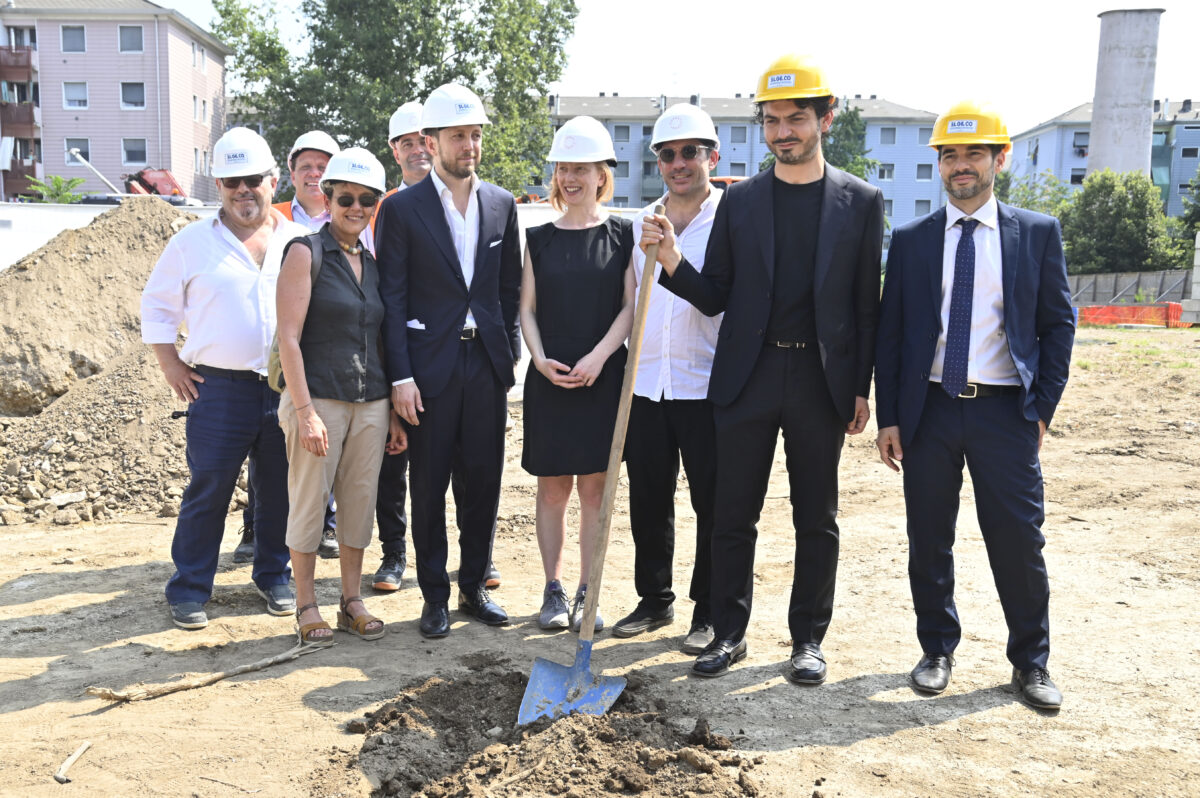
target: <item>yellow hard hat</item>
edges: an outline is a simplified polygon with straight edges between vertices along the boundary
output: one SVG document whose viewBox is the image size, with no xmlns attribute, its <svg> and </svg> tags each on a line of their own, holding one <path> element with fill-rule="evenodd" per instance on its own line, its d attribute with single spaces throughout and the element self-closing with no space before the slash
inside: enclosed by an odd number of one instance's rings
<svg viewBox="0 0 1200 798">
<path fill-rule="evenodd" d="M 1011 150 L 1011 141 L 1005 124 L 999 114 L 988 105 L 972 100 L 958 102 L 938 118 L 928 144 L 935 148 L 941 145 L 956 144 L 977 144 L 1004 145 L 1004 152 Z"/>
<path fill-rule="evenodd" d="M 832 95 L 822 69 L 808 56 L 793 54 L 789 54 L 776 59 L 759 78 L 755 102 L 769 102 L 779 100 L 823 97 Z"/>
</svg>

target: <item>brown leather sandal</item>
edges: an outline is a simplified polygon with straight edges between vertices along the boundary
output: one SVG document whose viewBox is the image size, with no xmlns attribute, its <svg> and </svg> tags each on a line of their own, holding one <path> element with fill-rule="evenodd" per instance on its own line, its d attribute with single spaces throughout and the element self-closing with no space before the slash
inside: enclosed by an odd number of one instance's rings
<svg viewBox="0 0 1200 798">
<path fill-rule="evenodd" d="M 317 609 L 318 605 L 314 602 L 297 608 L 296 612 L 298 640 L 301 645 L 317 647 L 330 647 L 335 645 L 331 627 L 324 620 L 307 624 L 300 624 L 300 616 L 310 609 Z M 330 630 L 330 634 L 326 636 L 311 637 L 312 632 L 325 629 Z"/>
<path fill-rule="evenodd" d="M 340 600 L 340 608 L 337 613 L 337 629 L 356 635 L 365 640 L 377 640 L 385 635 L 384 621 L 365 611 L 365 604 L 360 596 L 355 596 L 348 599 L 343 596 Z M 364 613 L 356 617 L 351 616 L 347 608 L 349 604 L 357 601 L 363 604 Z M 378 627 L 368 628 L 373 624 L 378 624 Z"/>
</svg>

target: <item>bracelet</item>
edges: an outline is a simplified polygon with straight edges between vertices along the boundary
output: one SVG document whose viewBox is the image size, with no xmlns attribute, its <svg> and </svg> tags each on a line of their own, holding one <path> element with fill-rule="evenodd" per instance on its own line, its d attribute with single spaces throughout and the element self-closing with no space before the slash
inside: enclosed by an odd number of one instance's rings
<svg viewBox="0 0 1200 798">
<path fill-rule="evenodd" d="M 311 400 L 310 402 L 302 406 L 296 407 L 293 409 L 297 412 L 312 405 L 312 404 Z"/>
</svg>

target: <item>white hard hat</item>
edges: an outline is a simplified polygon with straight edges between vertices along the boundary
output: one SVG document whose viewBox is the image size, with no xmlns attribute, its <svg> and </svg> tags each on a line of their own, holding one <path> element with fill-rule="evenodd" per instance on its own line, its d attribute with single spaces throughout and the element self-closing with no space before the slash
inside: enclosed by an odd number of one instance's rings
<svg viewBox="0 0 1200 798">
<path fill-rule="evenodd" d="M 483 104 L 479 97 L 469 89 L 458 84 L 444 84 L 433 91 L 424 102 L 421 117 L 421 129 L 426 130 L 465 125 L 490 125 Z"/>
<path fill-rule="evenodd" d="M 654 125 L 651 144 L 652 149 L 668 141 L 696 139 L 706 142 L 715 149 L 719 150 L 720 142 L 711 117 L 699 107 L 688 103 L 678 103 L 668 108 L 658 119 Z"/>
<path fill-rule="evenodd" d="M 313 150 L 326 153 L 327 155 L 332 156 L 339 152 L 341 148 L 331 136 L 323 131 L 313 130 L 300 135 L 296 140 L 291 149 L 288 156 L 288 163 L 290 167 L 296 154 L 304 150 Z"/>
<path fill-rule="evenodd" d="M 610 166 L 616 166 L 617 161 L 611 136 L 603 124 L 591 116 L 577 116 L 564 123 L 555 134 L 548 158 L 552 163 L 593 163 L 604 161 Z"/>
<path fill-rule="evenodd" d="M 415 101 L 410 101 L 400 106 L 392 115 L 389 122 L 389 132 L 388 141 L 390 142 L 402 136 L 421 130 L 422 103 Z"/>
<path fill-rule="evenodd" d="M 352 147 L 340 151 L 331 157 L 321 177 L 322 188 L 327 183 L 337 181 L 356 183 L 383 193 L 386 189 L 386 174 L 383 165 L 370 151 L 360 147 Z"/>
<path fill-rule="evenodd" d="M 244 127 L 234 127 L 223 134 L 214 146 L 211 173 L 218 178 L 247 176 L 266 173 L 277 167 L 267 141 L 254 131 Z"/>
</svg>

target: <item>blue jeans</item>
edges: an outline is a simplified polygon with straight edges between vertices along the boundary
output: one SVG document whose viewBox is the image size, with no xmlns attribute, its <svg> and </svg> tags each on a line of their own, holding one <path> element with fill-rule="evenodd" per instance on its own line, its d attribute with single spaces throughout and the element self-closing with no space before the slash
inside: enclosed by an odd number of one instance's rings
<svg viewBox="0 0 1200 798">
<path fill-rule="evenodd" d="M 177 570 L 165 586 L 168 603 L 205 602 L 210 599 L 227 512 L 243 461 L 250 455 L 249 478 L 255 494 L 253 582 L 261 589 L 290 582 L 291 574 L 285 536 L 288 511 L 287 464 L 283 434 L 277 421 L 278 396 L 263 381 L 243 380 L 207 375 L 204 383 L 196 383 L 199 396 L 191 405 L 186 427 L 187 459 L 192 479 L 184 493 L 172 547 L 172 558 Z"/>
</svg>

